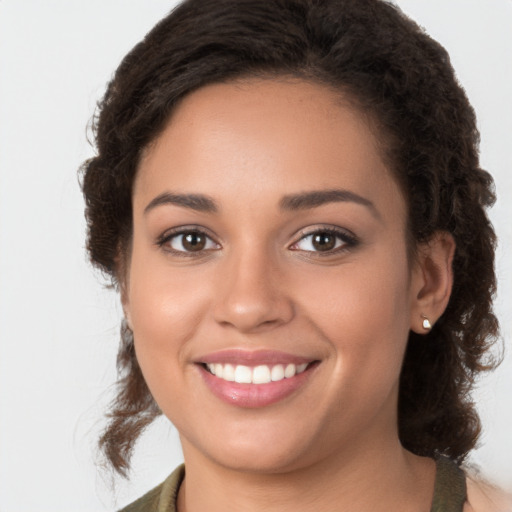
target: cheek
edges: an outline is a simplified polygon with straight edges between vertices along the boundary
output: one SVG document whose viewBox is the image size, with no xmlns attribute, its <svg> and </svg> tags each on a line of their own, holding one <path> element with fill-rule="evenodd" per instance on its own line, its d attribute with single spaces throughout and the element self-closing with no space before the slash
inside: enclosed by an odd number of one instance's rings
<svg viewBox="0 0 512 512">
<path fill-rule="evenodd" d="M 147 385 L 160 408 L 175 425 L 180 425 L 180 415 L 175 413 L 186 408 L 185 394 L 178 390 L 183 390 L 191 368 L 189 362 L 190 346 L 201 320 L 208 309 L 206 295 L 199 281 L 191 281 L 190 273 L 172 271 L 155 258 L 146 257 L 140 259 L 134 254 L 131 269 L 129 295 L 130 308 L 136 355 Z"/>
<path fill-rule="evenodd" d="M 209 282 L 199 269 L 195 269 L 195 278 L 191 279 L 190 269 L 179 271 L 169 269 L 160 258 L 140 257 L 134 252 L 131 266 L 129 290 L 129 305 L 131 320 L 135 336 L 135 343 L 139 362 L 143 368 L 157 367 L 164 357 L 168 359 L 165 363 L 170 365 L 183 363 L 187 345 L 208 308 L 204 284 Z"/>
<path fill-rule="evenodd" d="M 302 303 L 302 308 L 338 354 L 339 372 L 367 375 L 369 379 L 377 379 L 378 375 L 386 374 L 393 379 L 398 378 L 409 331 L 409 283 L 406 257 L 396 259 L 390 258 L 388 265 L 366 265 L 359 261 L 341 267 L 334 272 L 329 272 L 311 279 L 306 275 L 302 276 L 300 286 L 307 291 L 308 300 Z"/>
</svg>

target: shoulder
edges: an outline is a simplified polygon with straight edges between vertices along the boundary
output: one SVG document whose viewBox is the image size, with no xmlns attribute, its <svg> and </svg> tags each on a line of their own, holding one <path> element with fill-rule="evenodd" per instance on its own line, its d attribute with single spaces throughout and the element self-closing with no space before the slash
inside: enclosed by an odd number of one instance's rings
<svg viewBox="0 0 512 512">
<path fill-rule="evenodd" d="M 164 484 L 162 483 L 150 491 L 140 498 L 123 508 L 118 512 L 157 512 L 161 494 L 162 490 Z"/>
<path fill-rule="evenodd" d="M 185 473 L 184 464 L 177 467 L 173 473 L 162 483 L 134 502 L 133 502 L 122 509 L 118 512 L 159 512 L 164 510 L 168 512 L 175 512 L 175 507 L 177 494 Z"/>
<path fill-rule="evenodd" d="M 503 490 L 498 488 L 487 482 L 479 479 L 473 476 L 467 476 L 466 482 L 467 484 L 467 502 L 464 508 L 464 512 L 512 512 L 512 494 L 508 493 Z"/>
</svg>

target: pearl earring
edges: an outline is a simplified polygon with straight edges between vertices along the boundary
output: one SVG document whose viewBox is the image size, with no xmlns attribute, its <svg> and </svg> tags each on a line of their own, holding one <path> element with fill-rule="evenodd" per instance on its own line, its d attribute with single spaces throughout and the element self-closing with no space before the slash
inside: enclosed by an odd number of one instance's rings
<svg viewBox="0 0 512 512">
<path fill-rule="evenodd" d="M 430 331 L 432 327 L 432 325 L 428 318 L 427 317 L 422 315 L 423 320 L 422 324 L 423 328 L 427 331 Z"/>
</svg>

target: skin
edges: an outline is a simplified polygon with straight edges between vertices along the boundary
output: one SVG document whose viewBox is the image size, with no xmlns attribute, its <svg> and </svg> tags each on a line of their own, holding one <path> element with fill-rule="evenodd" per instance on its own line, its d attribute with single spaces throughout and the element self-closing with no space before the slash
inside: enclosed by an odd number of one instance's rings
<svg viewBox="0 0 512 512">
<path fill-rule="evenodd" d="M 322 86 L 300 81 L 255 80 L 206 86 L 185 98 L 158 139 L 147 149 L 139 167 L 133 194 L 133 241 L 122 292 L 125 314 L 134 333 L 137 357 L 153 397 L 180 433 L 188 473 L 178 497 L 179 511 L 280 510 L 430 510 L 435 471 L 433 461 L 413 455 L 400 446 L 397 429 L 397 403 L 399 372 L 410 329 L 423 333 L 422 315 L 434 323 L 446 306 L 451 288 L 451 261 L 455 245 L 449 235 L 440 233 L 427 245 L 419 247 L 414 261 L 408 261 L 406 242 L 406 206 L 401 191 L 386 164 L 366 119 L 338 94 Z M 198 360 L 213 352 L 233 348 L 245 350 L 278 350 L 319 362 L 302 385 L 288 397 L 266 407 L 246 408 L 227 403 L 214 396 L 202 377 Z M 354 195 L 292 209 L 283 207 L 283 197 L 325 190 L 346 190 Z M 169 237 L 170 230 L 184 226 L 205 231 L 209 237 L 203 251 L 185 251 L 182 236 Z M 312 245 L 312 235 L 328 228 L 339 230 L 334 251 L 320 251 Z M 216 211 L 197 211 L 176 195 L 205 195 L 216 203 Z"/>
</svg>

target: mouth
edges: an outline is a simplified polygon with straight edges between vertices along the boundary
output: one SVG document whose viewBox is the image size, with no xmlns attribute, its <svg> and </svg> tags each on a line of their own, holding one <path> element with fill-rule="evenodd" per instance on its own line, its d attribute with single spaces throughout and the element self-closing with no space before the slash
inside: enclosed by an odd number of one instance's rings
<svg viewBox="0 0 512 512">
<path fill-rule="evenodd" d="M 295 364 L 293 363 L 269 365 L 263 364 L 254 367 L 243 365 L 235 365 L 228 363 L 203 363 L 203 367 L 214 376 L 228 382 L 233 382 L 241 384 L 252 384 L 259 385 L 282 381 L 284 379 L 289 379 L 306 371 L 309 366 L 315 363 L 315 361 L 308 363 Z"/>
<path fill-rule="evenodd" d="M 243 351 L 226 351 L 207 356 L 196 363 L 204 382 L 213 394 L 226 403 L 245 408 L 254 408 L 267 406 L 276 403 L 297 392 L 304 387 L 315 370 L 320 364 L 320 360 L 293 356 L 276 352 L 262 351 L 248 353 Z"/>
</svg>

